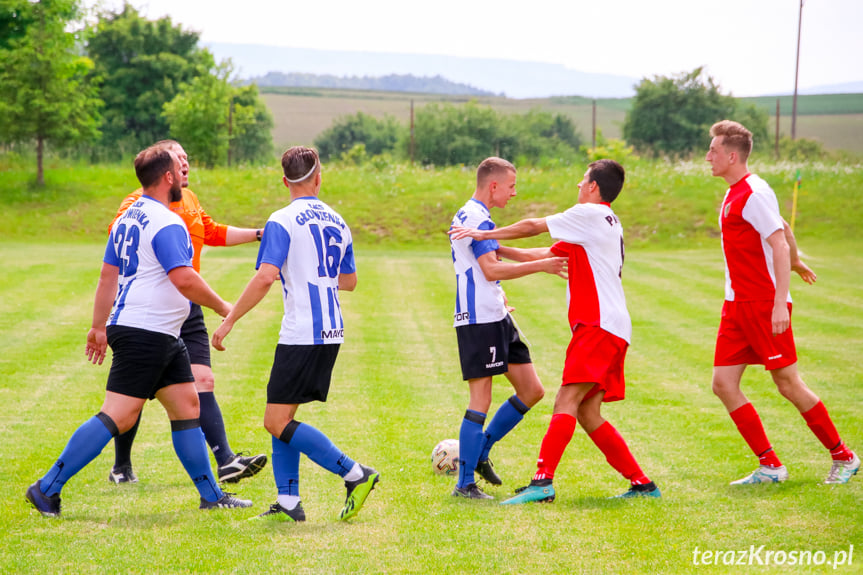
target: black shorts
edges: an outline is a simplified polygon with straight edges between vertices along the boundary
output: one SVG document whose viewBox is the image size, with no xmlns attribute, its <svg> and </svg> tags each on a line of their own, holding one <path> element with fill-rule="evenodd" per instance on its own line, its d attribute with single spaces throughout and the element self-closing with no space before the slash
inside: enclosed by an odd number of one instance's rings
<svg viewBox="0 0 863 575">
<path fill-rule="evenodd" d="M 181 327 L 180 337 L 185 344 L 188 351 L 191 363 L 211 367 L 210 345 L 208 333 L 204 320 L 204 315 L 201 306 L 197 304 L 191 303 L 190 313 L 188 317 Z"/>
<path fill-rule="evenodd" d="M 308 345 L 290 345 L 278 344 L 267 388 L 267 403 L 278 404 L 300 404 L 315 401 L 326 402 L 330 384 L 332 371 L 340 348 L 340 344 Z"/>
<path fill-rule="evenodd" d="M 503 374 L 509 371 L 509 363 L 518 364 L 532 363 L 528 348 L 521 340 L 511 318 L 508 314 L 504 319 L 494 323 L 465 325 L 456 327 L 456 332 L 463 379 L 468 380 Z"/>
<path fill-rule="evenodd" d="M 153 399 L 158 390 L 173 384 L 193 382 L 194 380 L 187 351 L 183 341 L 167 334 L 124 326 L 107 326 L 107 338 L 113 354 L 106 390 L 128 396 L 147 399 Z"/>
</svg>

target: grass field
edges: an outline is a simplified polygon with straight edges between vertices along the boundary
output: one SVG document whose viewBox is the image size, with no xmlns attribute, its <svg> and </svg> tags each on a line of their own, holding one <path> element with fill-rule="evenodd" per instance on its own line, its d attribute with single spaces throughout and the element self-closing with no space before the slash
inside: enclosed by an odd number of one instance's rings
<svg viewBox="0 0 863 575">
<path fill-rule="evenodd" d="M 456 437 L 468 396 L 459 372 L 452 318 L 452 268 L 444 229 L 472 189 L 473 171 L 456 168 L 429 170 L 404 166 L 325 167 L 324 194 L 354 228 L 359 287 L 342 297 L 347 329 L 328 404 L 305 406 L 297 417 L 323 430 L 352 457 L 381 471 L 384 477 L 357 518 L 346 524 L 335 521 L 344 499 L 343 482 L 303 459 L 301 491 L 309 521 L 301 525 L 260 525 L 244 520 L 264 510 L 276 498 L 271 468 L 235 487 L 238 494 L 256 502 L 253 510 L 198 512 L 197 494 L 172 452 L 168 420 L 158 405 L 147 405 L 133 456 L 140 484 L 118 487 L 107 482 L 112 446 L 69 482 L 63 493 L 63 519 L 44 520 L 24 502 L 23 491 L 52 465 L 75 428 L 100 409 L 108 367 L 87 364 L 83 351 L 107 224 L 122 197 L 136 187 L 130 166 L 47 165 L 45 189 L 32 188 L 32 166 L 0 155 L 0 386 L 3 471 L 0 475 L 0 573 L 632 573 L 763 572 L 766 566 L 695 566 L 693 552 L 763 550 L 823 553 L 825 562 L 854 545 L 857 554 L 836 572 L 863 572 L 863 477 L 845 486 L 823 486 L 830 459 L 792 406 L 779 397 L 763 370 L 750 368 L 743 382 L 792 478 L 786 484 L 734 490 L 727 483 L 751 471 L 757 463 L 710 389 L 712 350 L 722 297 L 723 270 L 716 231 L 716 209 L 725 185 L 707 174 L 706 163 L 630 162 L 626 190 L 614 204 L 627 232 L 627 255 L 623 278 L 635 333 L 627 360 L 628 400 L 607 406 L 603 413 L 622 432 L 647 474 L 663 488 L 662 501 L 608 501 L 627 487 L 584 434 L 577 431 L 554 480 L 559 498 L 552 504 L 512 508 L 451 498 L 453 479 L 434 476 L 428 458 L 440 439 Z M 815 287 L 793 280 L 794 326 L 804 378 L 822 398 L 851 448 L 863 449 L 861 350 L 863 346 L 863 298 L 860 290 L 863 170 L 860 166 L 759 164 L 752 167 L 776 189 L 784 216 L 789 217 L 795 169 L 804 172 L 796 233 L 819 279 Z M 550 415 L 568 338 L 562 280 L 544 274 L 505 283 L 548 395 L 491 454 L 505 485 L 488 489 L 499 501 L 529 480 Z M 266 383 L 281 316 L 281 302 L 275 289 L 230 335 L 226 353 L 213 352 L 217 391 L 233 449 L 270 454 L 270 440 L 262 426 Z M 254 227 L 286 200 L 277 169 L 192 171 L 192 186 L 216 220 Z M 569 207 L 584 166 L 519 171 L 519 196 L 494 217 L 500 224 Z M 254 269 L 255 246 L 207 250 L 202 259 L 204 277 L 227 299 L 235 301 Z M 782 572 L 822 573 L 835 571 L 827 564 L 788 567 Z M 508 385 L 496 384 L 493 410 L 509 396 Z M 545 245 L 546 237 L 522 245 Z M 208 314 L 211 330 L 219 320 Z"/>
<path fill-rule="evenodd" d="M 792 477 L 785 485 L 735 489 L 726 484 L 752 470 L 756 462 L 709 388 L 712 346 L 721 300 L 722 267 L 717 246 L 693 250 L 630 250 L 624 274 L 635 337 L 627 362 L 628 400 L 606 406 L 605 414 L 623 434 L 645 470 L 663 489 L 662 501 L 608 501 L 627 486 L 581 431 L 577 432 L 554 479 L 559 498 L 552 504 L 512 508 L 451 498 L 452 479 L 432 475 L 428 457 L 436 441 L 456 436 L 466 402 L 451 324 L 452 272 L 446 243 L 433 250 L 357 249 L 360 285 L 343 299 L 347 329 L 328 404 L 303 407 L 298 417 L 326 431 L 349 455 L 382 471 L 383 479 L 356 520 L 343 524 L 335 521 L 345 493 L 340 481 L 303 458 L 300 486 L 309 521 L 300 525 L 262 525 L 244 520 L 264 510 L 276 497 L 270 467 L 235 490 L 256 503 L 252 510 L 198 512 L 196 492 L 173 455 L 167 418 L 157 404 L 147 406 L 133 456 L 141 483 L 118 487 L 106 481 L 113 455 L 111 446 L 63 490 L 64 518 L 47 521 L 23 501 L 23 491 L 53 463 L 74 428 L 99 410 L 107 368 L 88 365 L 82 353 L 102 245 L 3 241 L 0 322 L 3 457 L 0 572 L 17 573 L 431 573 L 622 573 L 759 572 L 758 568 L 694 566 L 693 553 L 697 550 L 739 551 L 763 545 L 766 550 L 824 552 L 829 560 L 853 544 L 859 553 L 841 572 L 860 572 L 862 482 L 838 487 L 819 485 L 829 467 L 829 457 L 791 406 L 777 395 L 763 370 L 751 369 L 743 381 Z M 858 281 L 863 258 L 853 242 L 806 245 L 820 282 L 813 288 L 794 282 L 795 324 L 804 377 L 823 398 L 844 438 L 854 447 L 863 446 L 860 357 L 863 310 Z M 499 500 L 529 480 L 550 414 L 567 339 L 563 284 L 549 275 L 508 282 L 506 287 L 548 395 L 492 453 L 505 485 L 489 489 Z M 261 425 L 266 382 L 282 306 L 276 291 L 234 329 L 226 352 L 214 354 L 217 388 L 233 448 L 270 453 L 270 441 Z M 253 270 L 254 248 L 207 251 L 202 266 L 211 285 L 234 300 Z M 794 573 L 827 572 L 832 566 L 795 567 Z M 495 406 L 509 397 L 506 384 L 495 389 Z"/>
<path fill-rule="evenodd" d="M 379 117 L 389 114 L 407 126 L 410 116 L 410 102 L 414 99 L 415 109 L 431 102 L 447 102 L 458 103 L 468 101 L 464 97 L 340 90 L 293 89 L 288 90 L 271 88 L 262 94 L 275 119 L 274 140 L 278 149 L 297 144 L 308 144 L 338 117 L 362 112 Z M 836 95 L 798 96 L 798 115 L 797 136 L 822 141 L 827 149 L 863 153 L 863 94 L 842 94 Z M 498 97 L 475 98 L 478 102 L 504 113 L 524 113 L 534 108 L 567 115 L 573 119 L 584 141 L 590 143 L 592 135 L 592 100 L 575 96 L 541 99 L 513 99 Z M 625 115 L 631 104 L 631 99 L 598 99 L 596 125 L 607 138 L 620 138 Z M 762 108 L 770 115 L 770 136 L 774 135 L 776 97 L 742 98 L 745 103 L 753 103 Z M 780 134 L 789 136 L 791 129 L 791 96 L 782 96 L 780 104 Z"/>
</svg>

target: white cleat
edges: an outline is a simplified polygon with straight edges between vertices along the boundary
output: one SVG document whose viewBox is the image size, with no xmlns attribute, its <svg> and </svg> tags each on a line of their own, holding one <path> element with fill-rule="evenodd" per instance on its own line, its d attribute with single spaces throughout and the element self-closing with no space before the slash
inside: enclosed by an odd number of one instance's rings
<svg viewBox="0 0 863 575">
<path fill-rule="evenodd" d="M 786 481 L 789 477 L 789 473 L 784 465 L 779 467 L 774 467 L 762 465 L 749 475 L 741 479 L 731 482 L 730 485 L 745 485 L 765 483 L 778 483 Z"/>
<path fill-rule="evenodd" d="M 855 453 L 852 459 L 847 461 L 834 460 L 830 471 L 824 482 L 826 484 L 843 484 L 848 483 L 853 476 L 859 471 L 861 464 L 861 460 Z"/>
</svg>

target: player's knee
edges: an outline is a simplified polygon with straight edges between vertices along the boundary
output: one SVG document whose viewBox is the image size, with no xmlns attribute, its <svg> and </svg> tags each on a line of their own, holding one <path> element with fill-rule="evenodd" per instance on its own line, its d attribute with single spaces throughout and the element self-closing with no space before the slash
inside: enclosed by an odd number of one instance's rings
<svg viewBox="0 0 863 575">
<path fill-rule="evenodd" d="M 195 386 L 198 393 L 212 392 L 214 389 L 214 377 L 213 372 L 209 370 L 203 373 L 195 373 Z"/>
</svg>

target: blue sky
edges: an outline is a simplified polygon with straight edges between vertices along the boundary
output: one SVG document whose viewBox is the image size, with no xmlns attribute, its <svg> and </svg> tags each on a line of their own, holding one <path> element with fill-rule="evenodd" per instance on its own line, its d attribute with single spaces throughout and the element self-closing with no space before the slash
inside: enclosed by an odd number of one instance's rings
<svg viewBox="0 0 863 575">
<path fill-rule="evenodd" d="M 579 71 L 637 77 L 678 74 L 702 65 L 726 92 L 741 96 L 792 92 L 794 86 L 799 0 L 727 0 L 707 2 L 696 0 L 583 0 L 514 2 L 509 0 L 445 0 L 409 2 L 402 0 L 243 0 L 130 0 L 149 19 L 167 15 L 185 28 L 200 32 L 202 41 L 372 52 L 448 55 L 554 63 Z M 808 0 L 804 1 L 799 83 L 801 88 L 863 81 L 863 0 Z M 102 6 L 113 8 L 123 5 L 120 0 L 98 0 Z"/>
</svg>

